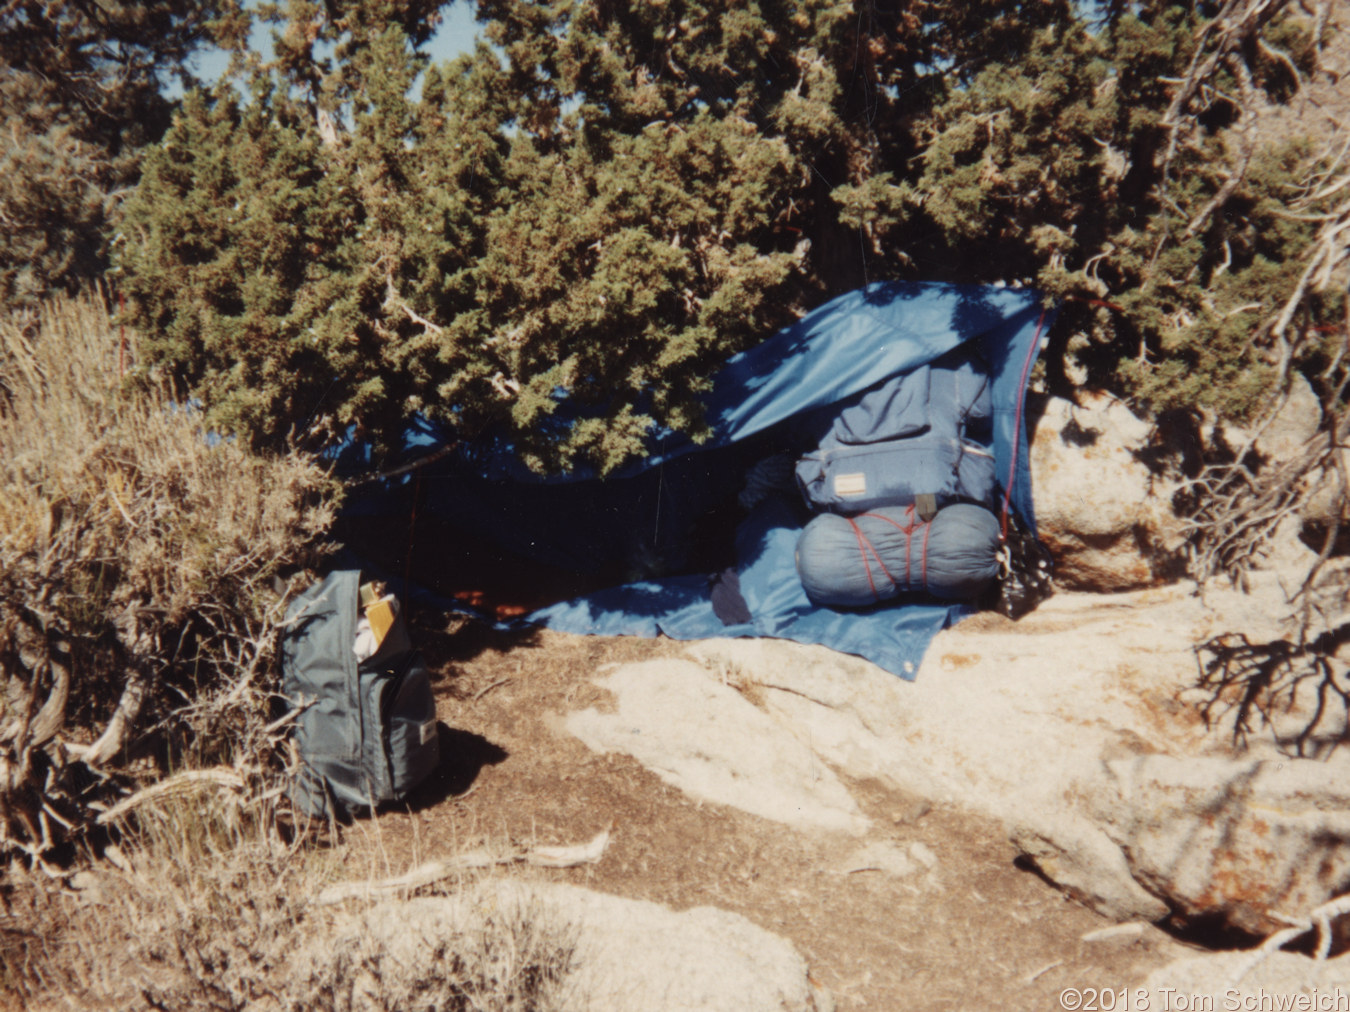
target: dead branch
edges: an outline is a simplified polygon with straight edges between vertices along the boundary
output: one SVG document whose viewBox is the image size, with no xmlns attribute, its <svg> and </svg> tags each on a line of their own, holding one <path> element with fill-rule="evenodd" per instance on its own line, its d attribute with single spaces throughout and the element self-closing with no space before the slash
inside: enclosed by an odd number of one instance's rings
<svg viewBox="0 0 1350 1012">
<path fill-rule="evenodd" d="M 1250 72 L 1243 61 L 1228 53 L 1221 62 L 1230 69 L 1239 82 L 1241 91 L 1241 102 L 1237 103 L 1241 111 L 1239 134 L 1241 141 L 1238 164 L 1228 172 L 1226 180 L 1207 204 L 1191 219 L 1183 235 L 1185 239 L 1191 238 L 1200 231 L 1216 211 L 1226 205 L 1245 179 L 1257 147 L 1257 139 L 1254 127 L 1255 87 L 1252 82 Z"/>
<path fill-rule="evenodd" d="M 1161 120 L 1162 125 L 1169 130 L 1169 140 L 1161 164 L 1162 175 L 1166 179 L 1188 124 L 1187 113 L 1196 97 L 1215 76 L 1217 70 L 1230 55 L 1237 53 L 1246 40 L 1259 36 L 1260 29 L 1287 5 L 1286 0 L 1228 0 L 1214 18 L 1205 24 L 1201 30 L 1187 71 Z"/>
<path fill-rule="evenodd" d="M 53 738 L 61 729 L 64 724 L 72 676 L 69 661 L 68 646 L 62 644 L 55 650 L 49 649 L 48 667 L 54 674 L 54 684 L 46 700 L 28 729 L 28 747 L 40 748 Z"/>
<path fill-rule="evenodd" d="M 445 458 L 457 448 L 458 444 L 452 443 L 439 448 L 408 464 L 359 478 L 349 479 L 344 483 L 346 487 L 351 488 L 358 487 L 406 475 Z"/>
<path fill-rule="evenodd" d="M 120 802 L 98 816 L 96 821 L 100 825 L 108 825 L 119 820 L 132 811 L 150 801 L 173 795 L 183 796 L 193 793 L 203 785 L 241 792 L 245 789 L 245 781 L 237 772 L 224 768 L 187 771 L 172 776 L 143 789 Z"/>
<path fill-rule="evenodd" d="M 541 846 L 523 851 L 501 853 L 485 848 L 477 848 L 445 860 L 428 862 L 401 876 L 377 881 L 341 883 L 324 889 L 316 900 L 319 905 L 331 905 L 355 898 L 375 899 L 411 891 L 431 884 L 459 871 L 522 863 L 543 867 L 561 868 L 598 863 L 609 844 L 612 827 L 608 827 L 586 843 L 567 846 Z"/>
<path fill-rule="evenodd" d="M 1332 465 L 1333 441 L 1327 433 L 1318 433 L 1293 460 L 1255 472 L 1247 465 L 1248 447 L 1244 447 L 1234 462 L 1207 466 L 1200 474 L 1183 485 L 1182 494 L 1193 506 L 1182 522 L 1192 547 L 1191 572 L 1201 582 L 1218 575 L 1226 575 L 1236 583 L 1278 525 L 1309 492 L 1309 476 L 1319 468 Z"/>
<path fill-rule="evenodd" d="M 1229 982 L 1229 987 L 1234 987 L 1262 962 L 1272 954 L 1291 942 L 1315 930 L 1318 938 L 1318 946 L 1314 957 L 1319 961 L 1323 961 L 1328 957 L 1332 941 L 1332 922 L 1350 912 L 1350 894 L 1334 898 L 1312 910 L 1305 918 L 1271 935 L 1241 964 Z"/>
<path fill-rule="evenodd" d="M 80 754 L 80 759 L 88 766 L 102 766 L 121 752 L 150 690 L 150 680 L 143 672 L 133 672 L 127 681 L 113 715 L 100 737 L 90 746 Z"/>
<path fill-rule="evenodd" d="M 494 689 L 511 681 L 510 677 L 503 677 L 491 683 L 474 694 L 471 701 L 476 702 Z"/>
</svg>

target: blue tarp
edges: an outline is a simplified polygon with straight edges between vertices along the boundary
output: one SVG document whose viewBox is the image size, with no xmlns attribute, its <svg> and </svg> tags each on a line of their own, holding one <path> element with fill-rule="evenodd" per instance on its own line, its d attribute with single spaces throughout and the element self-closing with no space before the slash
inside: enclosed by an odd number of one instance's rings
<svg viewBox="0 0 1350 1012">
<path fill-rule="evenodd" d="M 717 447 L 731 444 L 799 416 L 831 408 L 895 375 L 932 361 L 966 341 L 976 341 L 991 369 L 995 459 L 1005 489 L 1011 476 L 1011 503 L 1033 532 L 1034 520 L 1025 426 L 1019 424 L 1027 379 L 1049 316 L 1033 291 L 943 284 L 881 283 L 838 297 L 729 363 L 716 379 L 709 403 Z M 712 611 L 706 576 L 691 576 L 625 585 L 538 611 L 528 621 L 563 631 L 612 635 L 666 635 L 680 640 L 725 636 L 770 636 L 826 646 L 863 657 L 902 677 L 913 678 L 927 647 L 936 633 L 972 610 L 967 606 L 912 601 L 886 604 L 862 611 L 816 607 L 806 598 L 793 560 L 801 523 L 783 504 L 774 503 L 752 514 L 737 532 L 736 549 L 740 588 L 754 620 L 728 627 Z"/>
<path fill-rule="evenodd" d="M 561 569 L 599 571 L 636 538 L 667 563 L 680 564 L 679 547 L 699 515 L 738 490 L 746 465 L 768 449 L 809 450 L 847 400 L 971 341 L 990 367 L 993 407 L 993 445 L 999 479 L 1024 522 L 1034 531 L 1028 456 L 1020 408 L 1041 337 L 1054 315 L 1031 290 L 929 283 L 877 283 L 834 299 L 730 362 L 716 377 L 706 405 L 714 437 L 700 446 L 673 434 L 655 442 L 651 456 L 609 480 L 576 474 L 540 479 L 515 464 L 509 446 L 479 446 L 443 470 L 425 473 L 424 507 L 481 538 Z M 720 636 L 769 636 L 822 645 L 864 657 L 902 677 L 913 678 L 932 636 L 971 609 L 910 599 L 863 610 L 835 610 L 810 604 L 797 576 L 794 555 L 803 517 L 781 499 L 754 510 L 735 532 L 735 566 L 752 621 L 726 626 L 712 611 L 707 573 L 628 583 L 536 611 L 525 621 L 573 633 L 701 638 Z"/>
</svg>

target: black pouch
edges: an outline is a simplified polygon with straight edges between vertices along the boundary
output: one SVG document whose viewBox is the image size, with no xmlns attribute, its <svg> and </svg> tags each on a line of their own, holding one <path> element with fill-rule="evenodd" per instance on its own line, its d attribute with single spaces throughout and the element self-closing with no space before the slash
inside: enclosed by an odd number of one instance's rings
<svg viewBox="0 0 1350 1012">
<path fill-rule="evenodd" d="M 1015 620 L 1031 612 L 1054 593 L 1053 582 L 1054 562 L 1050 551 L 1026 527 L 1014 510 L 1008 509 L 1006 535 L 999 550 L 998 598 L 994 606 L 1000 613 Z"/>
</svg>

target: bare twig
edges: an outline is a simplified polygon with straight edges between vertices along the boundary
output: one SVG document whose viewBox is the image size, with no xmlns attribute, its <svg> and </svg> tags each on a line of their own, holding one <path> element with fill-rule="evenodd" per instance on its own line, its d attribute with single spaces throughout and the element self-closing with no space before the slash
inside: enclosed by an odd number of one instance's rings
<svg viewBox="0 0 1350 1012">
<path fill-rule="evenodd" d="M 83 762 L 91 766 L 99 766 L 109 761 L 121 751 L 149 691 L 150 681 L 146 675 L 135 671 L 127 681 L 115 711 L 102 734 L 81 756 Z"/>
<path fill-rule="evenodd" d="M 1028 984 L 1032 983 L 1047 973 L 1063 964 L 1063 960 L 1058 960 L 1047 964 L 1034 971 L 1023 978 L 1023 983 Z"/>
<path fill-rule="evenodd" d="M 458 443 L 449 443 L 408 464 L 371 474 L 347 480 L 344 485 L 349 488 L 355 488 L 409 474 L 445 458 L 457 449 Z"/>
<path fill-rule="evenodd" d="M 501 853 L 485 848 L 478 848 L 444 860 L 428 862 L 402 875 L 377 881 L 343 883 L 328 887 L 320 893 L 316 902 L 320 905 L 331 905 L 355 898 L 373 899 L 406 892 L 429 885 L 459 871 L 520 863 L 544 867 L 561 868 L 597 863 L 603 855 L 609 843 L 611 828 L 606 828 L 586 843 L 572 846 L 541 846 L 524 851 Z"/>
<path fill-rule="evenodd" d="M 1271 935 L 1241 964 L 1228 983 L 1233 988 L 1257 966 L 1272 954 L 1291 942 L 1316 929 L 1319 943 L 1314 957 L 1319 961 L 1325 960 L 1329 954 L 1332 941 L 1332 922 L 1350 912 L 1350 893 L 1335 898 L 1315 908 L 1302 920 Z"/>
<path fill-rule="evenodd" d="M 511 677 L 503 677 L 495 681 L 476 692 L 472 698 L 473 703 L 477 701 L 494 689 L 511 681 Z"/>
<path fill-rule="evenodd" d="M 245 788 L 244 779 L 235 771 L 221 768 L 207 770 L 185 771 L 158 782 L 136 793 L 99 815 L 96 822 L 101 825 L 111 824 L 147 802 L 170 795 L 189 793 L 203 786 L 209 786 L 240 792 Z"/>
</svg>

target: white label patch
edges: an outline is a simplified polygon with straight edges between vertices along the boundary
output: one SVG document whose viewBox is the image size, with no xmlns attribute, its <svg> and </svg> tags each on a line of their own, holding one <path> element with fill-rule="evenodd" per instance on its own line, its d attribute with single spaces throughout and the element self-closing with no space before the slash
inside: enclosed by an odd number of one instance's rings
<svg viewBox="0 0 1350 1012">
<path fill-rule="evenodd" d="M 838 474 L 834 475 L 834 492 L 836 496 L 845 498 L 865 495 L 867 491 L 865 473 Z"/>
<path fill-rule="evenodd" d="M 433 719 L 422 723 L 419 727 L 419 745 L 424 745 L 436 737 L 436 723 Z"/>
</svg>

